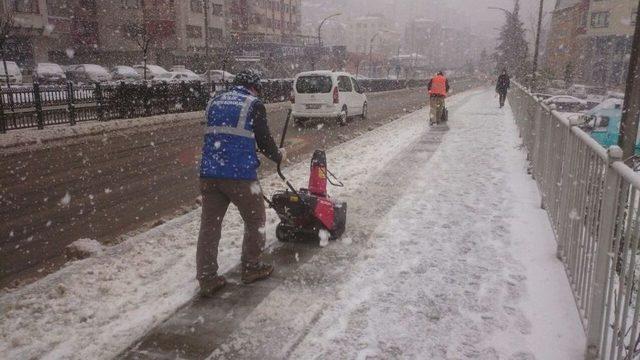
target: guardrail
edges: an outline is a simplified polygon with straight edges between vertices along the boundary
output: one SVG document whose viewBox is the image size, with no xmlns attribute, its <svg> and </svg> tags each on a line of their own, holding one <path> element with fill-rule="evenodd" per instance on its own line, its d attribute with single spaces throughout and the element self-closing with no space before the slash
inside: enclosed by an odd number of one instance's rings
<svg viewBox="0 0 640 360">
<path fill-rule="evenodd" d="M 204 84 L 200 82 L 164 84 L 129 84 L 131 83 L 77 85 L 70 83 L 63 85 L 40 85 L 36 83 L 29 86 L 15 86 L 10 89 L 0 87 L 0 134 L 10 130 L 29 128 L 42 129 L 46 126 L 62 124 L 74 125 L 78 122 L 133 118 L 201 110 L 205 108 L 211 94 L 229 87 L 227 83 Z M 399 80 L 369 79 L 359 81 L 364 92 L 388 91 L 412 87 L 426 86 L 427 80 Z M 268 103 L 287 101 L 292 89 L 292 80 L 286 80 L 267 80 L 263 82 L 263 101 Z"/>
<path fill-rule="evenodd" d="M 623 162 L 621 149 L 615 146 L 605 150 L 573 121 L 566 119 L 540 102 L 517 83 L 508 97 L 531 164 L 531 172 L 537 182 L 542 198 L 542 207 L 547 211 L 557 242 L 557 256 L 564 264 L 587 339 L 586 359 L 632 360 L 640 358 L 640 245 L 640 176 Z"/>
</svg>

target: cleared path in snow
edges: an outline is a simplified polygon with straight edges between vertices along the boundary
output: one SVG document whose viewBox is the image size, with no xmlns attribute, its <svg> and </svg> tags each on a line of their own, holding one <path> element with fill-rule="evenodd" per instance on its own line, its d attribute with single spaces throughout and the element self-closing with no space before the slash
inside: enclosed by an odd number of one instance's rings
<svg viewBox="0 0 640 360">
<path fill-rule="evenodd" d="M 582 331 L 561 265 L 554 258 L 554 240 L 533 181 L 525 175 L 526 167 L 509 109 L 496 110 L 492 90 L 466 92 L 449 99 L 451 130 L 426 128 L 426 108 L 385 125 L 328 151 L 329 167 L 347 183 L 344 189 L 330 189 L 331 194 L 349 202 L 349 224 L 345 238 L 322 249 L 313 244 L 277 244 L 273 236 L 277 217 L 270 211 L 267 229 L 269 248 L 278 266 L 275 278 L 252 286 L 229 285 L 216 299 L 191 301 L 196 292 L 194 261 L 200 214 L 197 210 L 128 240 L 92 258 L 72 263 L 62 270 L 20 290 L 0 295 L 0 358 L 15 359 L 35 358 L 110 359 L 149 333 L 133 350 L 120 355 L 124 358 L 244 358 L 300 358 L 533 359 L 578 359 L 582 353 Z M 221 269 L 236 283 L 243 223 L 234 209 L 226 217 L 220 252 Z M 308 176 L 308 161 L 286 168 L 294 184 L 304 184 Z M 262 182 L 267 194 L 284 186 L 273 176 Z"/>
<path fill-rule="evenodd" d="M 275 247 L 272 256 L 279 269 L 274 279 L 251 287 L 232 285 L 214 299 L 196 301 L 180 311 L 150 334 L 122 358 L 227 358 L 264 359 L 297 358 L 563 359 L 582 359 L 583 335 L 561 264 L 554 260 L 554 239 L 545 215 L 540 209 L 534 182 L 525 175 L 525 164 L 509 109 L 495 110 L 492 91 L 467 93 L 451 104 L 451 131 L 442 128 L 426 129 L 424 122 L 426 111 L 417 112 L 413 118 L 397 125 L 414 126 L 412 133 L 375 132 L 358 139 L 365 145 L 357 153 L 337 150 L 329 155 L 342 157 L 333 168 L 339 170 L 345 157 L 362 157 L 363 171 L 374 170 L 339 195 L 350 203 L 349 229 L 344 240 L 321 250 L 309 244 L 287 244 Z M 395 156 L 375 165 L 372 152 L 385 152 L 385 141 L 398 148 Z M 238 277 L 236 268 L 229 274 L 233 281 Z M 404 137 L 399 145 L 390 135 Z"/>
</svg>

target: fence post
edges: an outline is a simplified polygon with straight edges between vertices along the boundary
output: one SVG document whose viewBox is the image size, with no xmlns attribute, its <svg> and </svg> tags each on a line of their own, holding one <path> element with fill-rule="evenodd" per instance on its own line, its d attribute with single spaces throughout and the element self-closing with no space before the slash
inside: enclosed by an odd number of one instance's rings
<svg viewBox="0 0 640 360">
<path fill-rule="evenodd" d="M 33 88 L 34 104 L 36 112 L 37 125 L 38 129 L 43 129 L 44 127 L 44 116 L 42 108 L 41 95 L 39 85 L 37 81 L 33 83 Z"/>
<path fill-rule="evenodd" d="M 0 88 L 0 133 L 6 133 L 7 131 L 8 126 L 7 125 L 7 121 L 4 109 L 4 94 Z M 8 95 L 11 96 L 11 94 Z"/>
<path fill-rule="evenodd" d="M 151 112 L 150 93 L 153 86 L 153 85 L 150 86 L 145 80 L 143 83 L 143 95 L 144 109 L 144 113 L 146 117 L 150 116 Z"/>
<path fill-rule="evenodd" d="M 95 92 L 94 96 L 96 101 L 96 110 L 98 121 L 104 121 L 103 97 L 102 87 L 100 83 L 96 83 L 95 88 Z"/>
<path fill-rule="evenodd" d="M 74 89 L 72 81 L 68 81 L 67 84 L 67 100 L 69 119 L 69 124 L 72 126 L 76 125 L 76 116 L 74 102 Z"/>
<path fill-rule="evenodd" d="M 608 149 L 609 165 L 607 169 L 602 197 L 596 255 L 596 260 L 592 282 L 591 308 L 589 310 L 588 319 L 586 359 L 595 360 L 600 359 L 602 331 L 606 331 L 606 326 L 603 322 L 606 309 L 606 288 L 609 274 L 610 256 L 616 221 L 621 177 L 612 167 L 612 163 L 623 160 L 622 149 L 617 146 L 613 146 Z"/>
</svg>

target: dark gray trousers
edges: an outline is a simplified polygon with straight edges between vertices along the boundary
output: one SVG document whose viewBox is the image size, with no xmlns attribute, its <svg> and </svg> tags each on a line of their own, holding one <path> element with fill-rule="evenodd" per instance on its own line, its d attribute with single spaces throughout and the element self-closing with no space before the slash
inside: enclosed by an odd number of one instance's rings
<svg viewBox="0 0 640 360">
<path fill-rule="evenodd" d="M 201 179 L 202 209 L 201 226 L 198 240 L 196 257 L 197 265 L 197 279 L 201 282 L 205 282 L 217 276 L 218 268 L 218 249 L 221 236 L 221 230 L 223 219 L 231 202 L 237 207 L 244 222 L 244 236 L 242 248 L 242 264 L 255 264 L 260 263 L 265 244 L 265 232 L 266 212 L 261 188 L 258 181 L 231 180 L 221 179 Z"/>
</svg>

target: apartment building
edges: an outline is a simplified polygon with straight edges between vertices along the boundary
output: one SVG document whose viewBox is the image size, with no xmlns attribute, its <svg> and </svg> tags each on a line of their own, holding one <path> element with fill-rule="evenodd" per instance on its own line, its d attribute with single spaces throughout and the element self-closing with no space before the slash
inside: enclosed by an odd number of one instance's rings
<svg viewBox="0 0 640 360">
<path fill-rule="evenodd" d="M 226 0 L 227 6 L 229 10 L 229 16 L 227 19 L 227 26 L 230 32 L 237 36 L 249 38 L 248 34 L 259 40 L 262 37 L 278 38 L 275 35 L 286 38 L 292 38 L 300 34 L 302 18 L 301 10 L 302 6 L 301 4 L 302 0 Z"/>
<path fill-rule="evenodd" d="M 586 29 L 584 49 L 584 80 L 592 84 L 622 87 L 626 79 L 629 63 L 629 57 L 635 25 L 638 2 L 634 0 L 590 0 L 586 23 Z"/>
<path fill-rule="evenodd" d="M 394 24 L 388 18 L 381 14 L 371 14 L 355 18 L 348 24 L 348 36 L 347 49 L 352 52 L 368 54 L 373 45 L 373 51 L 391 55 L 395 54 L 400 43 L 401 35 L 396 29 Z"/>
<path fill-rule="evenodd" d="M 556 79 L 563 79 L 570 82 L 578 79 L 582 79 L 584 71 L 580 60 L 584 50 L 585 35 L 587 31 L 587 20 L 589 9 L 589 0 L 558 0 L 552 14 L 551 24 L 547 42 L 545 57 L 546 65 L 553 73 Z"/>
<path fill-rule="evenodd" d="M 29 67 L 38 62 L 47 61 L 51 58 L 67 58 L 75 56 L 75 53 L 94 49 L 97 44 L 95 15 L 94 10 L 91 6 L 79 7 L 78 1 L 56 0 L 0 0 L 0 15 L 13 17 L 15 26 L 7 41 L 7 57 L 17 62 L 24 67 Z"/>
<path fill-rule="evenodd" d="M 0 0 L 3 13 L 12 13 L 15 19 L 16 30 L 9 40 L 8 57 L 29 68 L 35 62 L 51 61 L 63 64 L 83 62 L 93 62 L 108 66 L 119 64 L 134 64 L 142 61 L 142 50 L 128 30 L 132 24 L 144 27 L 152 34 L 153 40 L 148 60 L 167 66 L 178 64 L 203 64 L 205 54 L 205 9 L 211 55 L 224 46 L 225 31 L 225 0 L 192 0 L 186 1 L 164 0 L 125 0 L 109 1 L 87 0 Z"/>
</svg>

